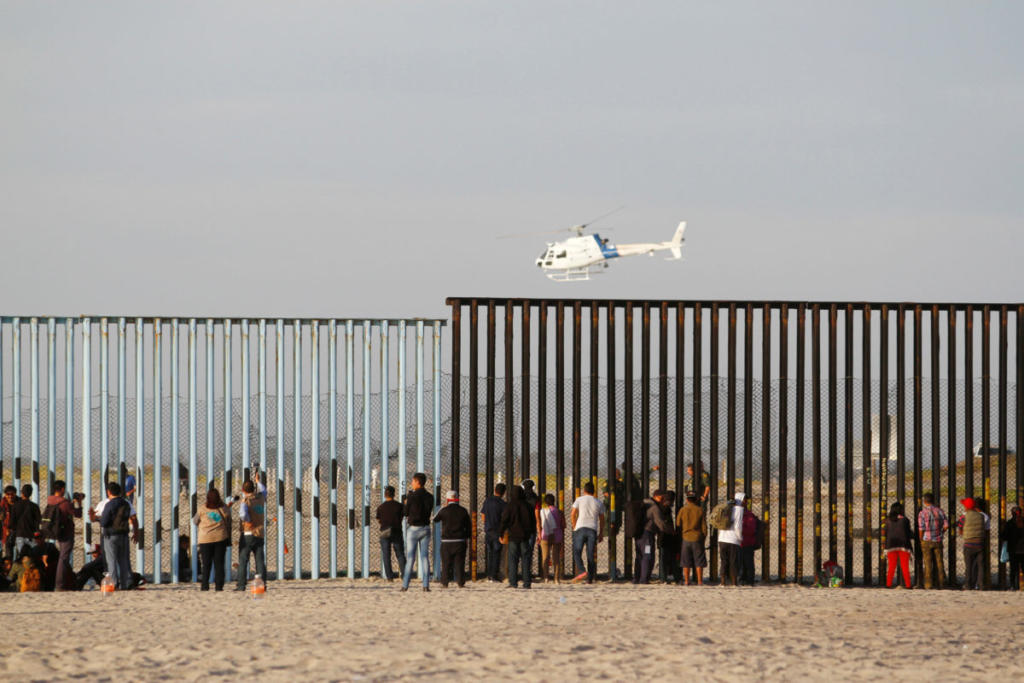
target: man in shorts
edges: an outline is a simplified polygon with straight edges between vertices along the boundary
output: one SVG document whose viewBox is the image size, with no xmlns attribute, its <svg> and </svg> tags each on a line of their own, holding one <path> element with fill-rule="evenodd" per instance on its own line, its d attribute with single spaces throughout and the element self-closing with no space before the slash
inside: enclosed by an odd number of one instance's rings
<svg viewBox="0 0 1024 683">
<path fill-rule="evenodd" d="M 708 529 L 705 511 L 700 503 L 700 499 L 697 493 L 691 489 L 686 492 L 686 502 L 677 515 L 676 526 L 682 538 L 681 561 L 684 585 L 690 586 L 691 570 L 695 573 L 696 585 L 703 585 L 703 570 L 707 564 L 705 556 L 705 543 Z"/>
</svg>

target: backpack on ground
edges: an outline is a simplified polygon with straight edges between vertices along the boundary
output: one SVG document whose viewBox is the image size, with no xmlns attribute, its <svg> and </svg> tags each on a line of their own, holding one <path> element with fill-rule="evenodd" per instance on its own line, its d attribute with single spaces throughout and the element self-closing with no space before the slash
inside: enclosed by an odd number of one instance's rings
<svg viewBox="0 0 1024 683">
<path fill-rule="evenodd" d="M 40 526 L 40 531 L 45 538 L 59 540 L 63 539 L 67 535 L 68 527 L 72 523 L 67 514 L 61 510 L 60 505 L 49 504 L 42 514 Z"/>
<path fill-rule="evenodd" d="M 624 530 L 627 538 L 640 538 L 643 534 L 646 523 L 646 518 L 647 506 L 643 500 L 632 500 L 626 503 L 626 512 Z"/>
<path fill-rule="evenodd" d="M 714 528 L 721 531 L 732 529 L 734 501 L 730 500 L 717 504 L 712 510 L 708 519 L 709 524 Z"/>
</svg>

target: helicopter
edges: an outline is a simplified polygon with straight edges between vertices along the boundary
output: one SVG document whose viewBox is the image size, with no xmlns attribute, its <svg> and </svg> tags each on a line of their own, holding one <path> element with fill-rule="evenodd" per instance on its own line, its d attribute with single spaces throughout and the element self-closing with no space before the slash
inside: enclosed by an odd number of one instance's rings
<svg viewBox="0 0 1024 683">
<path fill-rule="evenodd" d="M 561 241 L 549 242 L 535 262 L 549 279 L 560 282 L 571 281 L 585 281 L 607 269 L 611 259 L 642 254 L 653 256 L 654 252 L 667 250 L 672 254 L 665 260 L 680 260 L 686 221 L 681 221 L 670 241 L 614 245 L 596 233 L 584 235 L 587 226 L 610 214 L 605 215 L 586 223 L 569 228 L 576 236 Z"/>
</svg>

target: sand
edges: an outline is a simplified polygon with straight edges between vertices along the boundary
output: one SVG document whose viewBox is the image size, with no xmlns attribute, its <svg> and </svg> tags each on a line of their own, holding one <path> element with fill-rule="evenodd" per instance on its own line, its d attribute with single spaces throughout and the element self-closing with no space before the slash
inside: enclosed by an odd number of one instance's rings
<svg viewBox="0 0 1024 683">
<path fill-rule="evenodd" d="M 713 680 L 788 679 L 1011 680 L 1024 678 L 1019 639 L 1024 635 L 1024 593 L 857 589 L 814 589 L 792 586 L 744 588 L 608 585 L 535 585 L 530 592 L 482 582 L 465 587 L 398 593 L 398 585 L 374 579 L 273 582 L 262 602 L 231 591 L 202 593 L 194 586 L 149 586 L 145 590 L 104 596 L 97 591 L 71 594 L 2 594 L 0 616 L 5 624 L 0 675 L 27 680 L 107 679 L 176 680 L 259 678 L 263 680 L 522 679 L 542 680 L 629 679 L 693 675 Z"/>
</svg>

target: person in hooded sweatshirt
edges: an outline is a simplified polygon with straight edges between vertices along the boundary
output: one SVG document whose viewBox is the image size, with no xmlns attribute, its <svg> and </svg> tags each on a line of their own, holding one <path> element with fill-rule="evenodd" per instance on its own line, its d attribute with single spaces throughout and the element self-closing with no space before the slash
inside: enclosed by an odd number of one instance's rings
<svg viewBox="0 0 1024 683">
<path fill-rule="evenodd" d="M 638 584 L 645 584 L 649 583 L 653 569 L 655 556 L 654 552 L 658 536 L 670 533 L 673 527 L 667 522 L 663 505 L 665 492 L 659 489 L 654 492 L 651 497 L 644 501 L 646 509 L 644 530 L 636 545 L 636 569 L 633 583 Z"/>
<path fill-rule="evenodd" d="M 742 527 L 745 510 L 744 501 L 746 497 L 744 493 L 739 492 L 735 494 L 732 509 L 731 523 L 728 529 L 720 530 L 718 534 L 720 562 L 720 570 L 723 586 L 729 585 L 737 586 L 740 569 L 740 557 L 742 541 Z"/>
<path fill-rule="evenodd" d="M 1010 589 L 1016 591 L 1020 590 L 1020 579 L 1019 574 L 1024 562 L 1024 513 L 1019 505 L 1014 505 L 1011 509 L 1011 517 L 1004 523 L 1000 536 L 1000 542 L 1006 544 L 1009 557 L 1009 569 Z"/>
<path fill-rule="evenodd" d="M 508 504 L 502 514 L 499 529 L 500 536 L 508 533 L 509 570 L 508 579 L 510 588 L 517 588 L 521 566 L 524 589 L 531 589 L 531 579 L 532 547 L 530 543 L 535 531 L 535 517 L 533 508 L 524 500 L 524 492 L 522 486 L 514 485 L 510 491 Z"/>
</svg>

